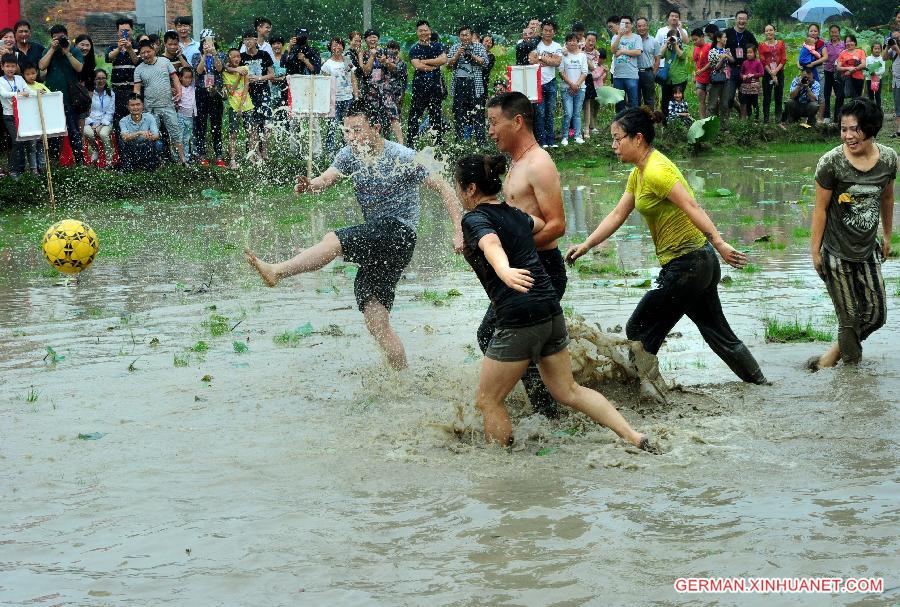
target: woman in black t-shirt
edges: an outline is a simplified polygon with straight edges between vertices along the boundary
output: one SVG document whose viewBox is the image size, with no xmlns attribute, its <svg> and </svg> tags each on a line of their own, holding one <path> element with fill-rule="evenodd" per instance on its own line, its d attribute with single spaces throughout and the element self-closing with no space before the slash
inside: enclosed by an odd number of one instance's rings
<svg viewBox="0 0 900 607">
<path fill-rule="evenodd" d="M 467 212 L 462 221 L 465 246 L 464 255 L 484 287 L 497 314 L 496 329 L 486 350 L 476 396 L 477 404 L 484 416 L 484 433 L 487 441 L 508 445 L 512 443 L 512 429 L 504 400 L 533 360 L 537 363 L 542 378 L 557 402 L 582 412 L 641 449 L 655 451 L 647 437 L 635 431 L 618 411 L 600 393 L 577 384 L 573 379 L 567 345 L 569 340 L 563 315 L 554 288 L 538 257 L 532 234 L 543 227 L 544 221 L 496 199 L 507 164 L 503 156 L 470 155 L 459 159 L 455 172 L 457 192 Z"/>
</svg>

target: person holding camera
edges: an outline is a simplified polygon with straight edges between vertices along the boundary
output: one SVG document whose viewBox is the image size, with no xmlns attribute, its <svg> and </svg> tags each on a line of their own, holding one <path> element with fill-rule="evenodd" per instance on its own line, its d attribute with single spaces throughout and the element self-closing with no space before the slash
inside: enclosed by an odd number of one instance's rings
<svg viewBox="0 0 900 607">
<path fill-rule="evenodd" d="M 807 65 L 802 70 L 798 76 L 794 78 L 790 86 L 789 98 L 785 104 L 783 117 L 780 126 L 785 129 L 785 123 L 806 118 L 807 124 L 811 127 L 815 126 L 819 105 L 821 86 L 813 78 L 812 67 Z"/>
<path fill-rule="evenodd" d="M 120 120 L 128 114 L 128 98 L 133 88 L 134 76 L 134 69 L 140 62 L 133 39 L 133 20 L 127 17 L 121 17 L 116 20 L 117 33 L 115 42 L 107 47 L 105 59 L 112 67 L 110 75 L 110 86 L 115 98 L 115 109 L 113 117 L 114 130 L 118 133 Z"/>
<path fill-rule="evenodd" d="M 298 28 L 289 42 L 289 50 L 282 57 L 281 62 L 286 71 L 286 75 L 314 75 L 320 73 L 322 61 L 318 50 L 317 50 L 309 44 L 309 31 L 305 28 Z"/>
<path fill-rule="evenodd" d="M 473 136 L 478 144 L 486 143 L 484 111 L 482 100 L 484 96 L 484 81 L 482 69 L 488 60 L 487 52 L 483 45 L 473 39 L 471 28 L 463 25 L 458 31 L 459 41 L 451 47 L 448 57 L 448 65 L 454 75 L 451 83 L 452 105 L 456 139 L 460 141 Z"/>
<path fill-rule="evenodd" d="M 669 30 L 666 45 L 661 51 L 666 67 L 664 78 L 660 77 L 661 91 L 661 110 L 665 118 L 669 119 L 669 106 L 674 96 L 674 91 L 678 89 L 684 91 L 691 76 L 691 71 L 688 62 L 688 56 L 685 52 L 677 31 Z"/>
<path fill-rule="evenodd" d="M 46 86 L 52 91 L 59 91 L 63 93 L 64 110 L 69 142 L 77 162 L 83 161 L 82 138 L 78 128 L 78 114 L 73 104 L 72 89 L 78 86 L 78 74 L 82 71 L 84 59 L 80 51 L 69 42 L 67 28 L 61 24 L 56 24 L 50 28 L 51 42 L 46 52 L 39 62 L 39 69 L 46 72 L 45 81 Z M 51 138 L 51 144 L 54 154 L 58 157 L 61 146 L 60 138 Z"/>
</svg>

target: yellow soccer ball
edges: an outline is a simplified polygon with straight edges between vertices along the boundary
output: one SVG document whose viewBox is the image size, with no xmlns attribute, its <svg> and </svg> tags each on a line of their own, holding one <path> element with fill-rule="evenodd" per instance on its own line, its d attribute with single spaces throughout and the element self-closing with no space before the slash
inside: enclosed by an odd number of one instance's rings
<svg viewBox="0 0 900 607">
<path fill-rule="evenodd" d="M 51 226 L 46 232 L 42 241 L 43 252 L 48 262 L 58 271 L 69 274 L 77 274 L 90 266 L 99 250 L 99 243 L 95 232 L 91 227 L 77 220 L 65 219 Z"/>
</svg>

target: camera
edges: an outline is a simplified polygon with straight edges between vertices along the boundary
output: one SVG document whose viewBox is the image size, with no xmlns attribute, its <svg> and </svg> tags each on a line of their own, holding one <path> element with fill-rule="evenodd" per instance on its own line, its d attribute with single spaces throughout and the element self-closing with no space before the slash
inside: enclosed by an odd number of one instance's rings
<svg viewBox="0 0 900 607">
<path fill-rule="evenodd" d="M 121 33 L 121 38 L 124 40 L 128 40 L 129 36 L 129 34 L 128 30 L 123 30 Z"/>
<path fill-rule="evenodd" d="M 57 39 L 60 48 L 68 48 L 69 44 L 69 42 L 68 38 L 64 35 L 65 36 L 61 36 Z"/>
<path fill-rule="evenodd" d="M 892 37 L 890 38 L 889 38 L 887 42 L 887 46 L 893 46 L 897 45 L 897 41 Z"/>
<path fill-rule="evenodd" d="M 801 80 L 801 84 L 804 86 L 808 86 L 810 84 L 810 80 L 808 77 L 804 76 Z"/>
<path fill-rule="evenodd" d="M 675 37 L 669 37 L 667 41 L 668 45 L 673 47 L 676 41 Z"/>
</svg>

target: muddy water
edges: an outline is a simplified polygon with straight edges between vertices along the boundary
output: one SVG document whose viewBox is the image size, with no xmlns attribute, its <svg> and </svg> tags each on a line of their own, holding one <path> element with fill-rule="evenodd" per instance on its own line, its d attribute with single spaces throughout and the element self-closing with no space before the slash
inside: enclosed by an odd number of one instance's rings
<svg viewBox="0 0 900 607">
<path fill-rule="evenodd" d="M 552 422 L 530 415 L 521 393 L 512 396 L 517 445 L 510 454 L 449 433 L 448 426 L 479 426 L 469 404 L 478 368 L 473 335 L 487 301 L 474 279 L 448 253 L 449 237 L 435 200 L 426 208 L 416 258 L 399 290 L 393 318 L 410 354 L 411 368 L 402 374 L 386 372 L 353 304 L 351 270 L 338 265 L 267 291 L 236 261 L 238 248 L 253 242 L 265 255 L 284 256 L 329 228 L 356 220 L 340 197 L 310 207 L 276 195 L 207 199 L 183 204 L 161 201 L 76 209 L 97 228 L 109 254 L 75 284 L 49 274 L 25 237 L 48 220 L 39 213 L 2 217 L 8 258 L 0 268 L 0 431 L 0 603 L 15 605 L 444 605 L 797 604 L 888 605 L 898 603 L 898 416 L 900 361 L 896 348 L 900 276 L 896 260 L 884 265 L 889 294 L 889 324 L 867 341 L 861 367 L 806 374 L 801 363 L 825 344 L 764 344 L 764 319 L 778 316 L 834 331 L 831 304 L 807 260 L 808 239 L 793 230 L 808 226 L 811 197 L 799 173 L 816 159 L 796 156 L 787 166 L 775 158 L 723 159 L 687 171 L 698 193 L 726 187 L 739 196 L 702 199 L 727 238 L 750 251 L 756 272 L 724 271 L 733 281 L 721 289 L 725 312 L 775 385 L 744 386 L 710 353 L 689 321 L 678 325 L 660 355 L 663 372 L 681 385 L 670 406 L 641 405 L 627 386 L 605 390 L 635 426 L 657 435 L 666 453 L 656 457 L 640 454 L 574 415 Z M 598 258 L 638 275 L 572 276 L 564 304 L 606 328 L 624 324 L 655 269 L 648 232 L 635 217 Z M 789 596 L 677 595 L 673 580 L 690 576 L 788 576 L 885 577 L 883 595 Z M 622 173 L 602 168 L 568 172 L 569 208 L 572 241 L 594 226 L 622 192 Z"/>
</svg>

